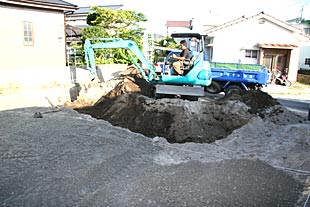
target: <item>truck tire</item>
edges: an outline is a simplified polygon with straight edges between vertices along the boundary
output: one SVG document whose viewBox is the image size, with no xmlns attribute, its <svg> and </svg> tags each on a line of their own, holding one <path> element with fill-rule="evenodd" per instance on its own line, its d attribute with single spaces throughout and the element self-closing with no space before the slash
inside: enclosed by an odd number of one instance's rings
<svg viewBox="0 0 310 207">
<path fill-rule="evenodd" d="M 232 94 L 241 92 L 243 90 L 237 85 L 232 85 L 228 86 L 225 90 L 225 95 L 231 95 Z"/>
<path fill-rule="evenodd" d="M 207 92 L 213 94 L 217 94 L 221 92 L 221 88 L 222 88 L 220 84 L 221 83 L 215 82 L 217 81 L 212 81 L 210 85 L 205 87 L 205 92 Z"/>
</svg>

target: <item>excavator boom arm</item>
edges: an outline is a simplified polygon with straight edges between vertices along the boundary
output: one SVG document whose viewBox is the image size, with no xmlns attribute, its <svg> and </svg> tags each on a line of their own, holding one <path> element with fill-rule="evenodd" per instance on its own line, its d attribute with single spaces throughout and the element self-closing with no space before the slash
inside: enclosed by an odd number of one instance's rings
<svg viewBox="0 0 310 207">
<path fill-rule="evenodd" d="M 87 63 L 87 68 L 94 77 L 97 77 L 96 68 L 95 62 L 94 49 L 102 48 L 100 49 L 109 48 L 122 48 L 131 50 L 131 51 L 141 62 L 146 68 L 147 72 L 147 75 L 141 66 L 133 59 L 134 62 L 136 66 L 140 72 L 143 78 L 147 81 L 152 81 L 156 75 L 154 66 L 148 62 L 136 43 L 133 41 L 129 40 L 125 40 L 118 38 L 88 38 L 85 42 L 84 47 L 86 63 Z M 91 41 L 96 41 L 96 43 L 92 43 Z"/>
</svg>

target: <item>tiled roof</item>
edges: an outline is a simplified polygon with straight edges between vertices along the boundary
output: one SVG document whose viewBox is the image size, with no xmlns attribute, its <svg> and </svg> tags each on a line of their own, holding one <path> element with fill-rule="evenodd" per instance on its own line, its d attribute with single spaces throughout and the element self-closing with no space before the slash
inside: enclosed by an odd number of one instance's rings
<svg viewBox="0 0 310 207">
<path fill-rule="evenodd" d="M 8 4 L 24 6 L 31 7 L 35 7 L 42 8 L 59 10 L 68 11 L 73 11 L 77 9 L 77 5 L 72 4 L 62 0 L 0 0 L 0 2 L 6 3 Z"/>
<path fill-rule="evenodd" d="M 308 23 L 309 24 L 310 23 L 310 19 L 306 18 L 308 19 L 298 17 L 298 18 L 291 19 L 286 21 L 286 22 L 291 23 Z"/>
<path fill-rule="evenodd" d="M 78 27 L 70 25 L 66 25 L 66 35 L 69 36 L 75 37 L 80 36 L 81 36 L 82 29 Z"/>
<path fill-rule="evenodd" d="M 190 24 L 190 21 L 167 21 L 166 24 L 167 27 L 184 27 L 189 28 Z"/>
<path fill-rule="evenodd" d="M 75 5 L 70 3 L 62 0 L 32 0 L 33 2 L 46 3 L 60 5 L 73 6 L 77 6 Z"/>
<path fill-rule="evenodd" d="M 293 22 L 297 22 L 301 19 L 299 18 L 296 18 L 292 19 L 285 21 L 291 23 Z"/>
<path fill-rule="evenodd" d="M 76 27 L 77 26 L 66 25 L 66 42 L 80 41 L 81 39 L 81 34 L 82 28 Z"/>
<path fill-rule="evenodd" d="M 294 48 L 298 47 L 297 45 L 289 44 L 277 44 L 269 43 L 265 44 L 267 43 L 261 44 L 263 43 L 257 45 L 262 48 Z"/>
<path fill-rule="evenodd" d="M 295 32 L 300 32 L 300 29 L 293 26 L 284 21 L 278 19 L 270 15 L 263 13 L 265 12 L 261 12 L 257 14 L 249 17 L 243 16 L 241 17 L 225 23 L 221 25 L 205 30 L 206 33 L 209 34 L 216 31 L 232 26 L 237 24 L 251 19 L 256 19 L 263 18 L 268 20 L 282 27 Z"/>
</svg>

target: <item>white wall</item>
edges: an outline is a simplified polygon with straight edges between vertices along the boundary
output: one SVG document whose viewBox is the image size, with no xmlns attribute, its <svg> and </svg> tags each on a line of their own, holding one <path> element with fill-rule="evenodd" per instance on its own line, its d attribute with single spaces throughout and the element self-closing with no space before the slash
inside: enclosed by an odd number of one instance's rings
<svg viewBox="0 0 310 207">
<path fill-rule="evenodd" d="M 85 16 L 76 16 L 78 17 L 71 16 L 67 16 L 66 19 L 66 23 L 72 26 L 88 26 L 86 19 L 87 19 L 87 15 L 83 15 Z"/>
<path fill-rule="evenodd" d="M 24 70 L 38 68 L 39 70 L 42 66 L 54 68 L 59 67 L 64 67 L 66 63 L 65 46 L 64 15 L 62 11 L 57 11 L 33 9 L 18 7 L 8 7 L 0 6 L 0 47 L 1 49 L 0 54 L 1 58 L 0 65 L 0 73 L 2 69 L 19 70 Z M 23 41 L 23 21 L 29 21 L 33 23 L 34 46 L 24 46 Z"/>
<path fill-rule="evenodd" d="M 288 79 L 293 82 L 297 81 L 298 68 L 298 64 L 299 58 L 300 50 L 298 47 L 297 49 L 291 50 L 291 57 L 289 65 L 289 68 Z"/>
<path fill-rule="evenodd" d="M 301 46 L 300 51 L 299 69 L 309 69 L 310 71 L 310 66 L 308 65 L 303 64 L 305 63 L 305 58 L 310 58 L 310 45 L 306 45 L 308 46 Z"/>
<path fill-rule="evenodd" d="M 5 88 L 11 85 L 29 86 L 30 85 L 48 85 L 63 82 L 67 82 L 69 76 L 63 74 L 69 74 L 66 70 L 65 32 L 64 27 L 64 13 L 61 11 L 56 11 L 36 9 L 32 9 L 20 7 L 5 7 L 1 5 L 0 8 L 0 55 L 1 59 L 0 64 L 0 86 Z M 25 46 L 23 42 L 23 21 L 30 21 L 33 25 L 33 32 L 34 46 Z"/>
<path fill-rule="evenodd" d="M 253 59 L 245 58 L 244 53 L 244 49 L 259 49 L 257 46 L 258 43 L 266 43 L 289 44 L 294 44 L 298 45 L 298 42 L 294 38 L 292 32 L 276 25 L 266 20 L 264 24 L 260 24 L 258 19 L 251 19 L 250 20 L 239 23 L 220 30 L 213 33 L 207 35 L 214 36 L 213 45 L 213 61 L 224 62 L 238 62 L 240 59 L 242 63 L 257 63 L 257 60 Z"/>
</svg>

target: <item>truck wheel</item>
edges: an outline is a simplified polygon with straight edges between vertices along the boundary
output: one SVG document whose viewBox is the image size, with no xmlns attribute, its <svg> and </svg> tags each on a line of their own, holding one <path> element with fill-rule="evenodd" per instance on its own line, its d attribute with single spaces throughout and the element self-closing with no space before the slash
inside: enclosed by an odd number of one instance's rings
<svg viewBox="0 0 310 207">
<path fill-rule="evenodd" d="M 211 93 L 212 94 L 216 94 L 221 92 L 221 87 L 220 83 L 216 82 L 217 81 L 212 81 L 210 85 L 205 87 L 205 92 Z"/>
<path fill-rule="evenodd" d="M 229 95 L 241 92 L 242 90 L 239 86 L 235 85 L 230 85 L 229 87 L 225 89 L 225 95 Z"/>
</svg>

